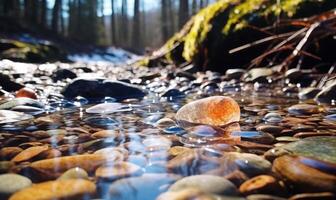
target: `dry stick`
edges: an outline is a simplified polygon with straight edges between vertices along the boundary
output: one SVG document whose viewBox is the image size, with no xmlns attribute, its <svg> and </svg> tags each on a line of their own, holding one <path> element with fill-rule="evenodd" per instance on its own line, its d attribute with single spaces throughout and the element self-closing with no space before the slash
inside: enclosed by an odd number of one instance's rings
<svg viewBox="0 0 336 200">
<path fill-rule="evenodd" d="M 290 41 L 294 39 L 304 33 L 308 28 L 306 27 L 304 28 L 300 29 L 302 30 L 297 31 L 292 35 L 288 38 L 282 42 L 278 44 L 278 45 L 273 48 L 276 49 L 281 47 Z"/>
<path fill-rule="evenodd" d="M 236 48 L 230 50 L 229 53 L 232 54 L 243 50 L 260 44 L 270 41 L 283 38 L 286 37 L 287 37 L 293 34 L 293 32 L 288 32 L 290 33 L 287 33 L 271 36 L 255 41 Z"/>
<path fill-rule="evenodd" d="M 330 68 L 327 74 L 323 76 L 323 77 L 319 83 L 317 87 L 317 88 L 321 88 L 320 89 L 324 86 L 326 82 L 329 78 L 330 74 L 331 75 L 335 68 L 336 67 L 336 63 L 334 63 Z"/>
<path fill-rule="evenodd" d="M 314 31 L 319 27 L 321 23 L 319 22 L 312 24 L 310 28 L 307 31 L 304 37 L 298 44 L 293 51 L 291 55 L 288 56 L 282 63 L 280 69 L 281 72 L 282 70 L 282 69 L 285 65 L 285 69 L 286 71 L 288 67 L 287 67 L 288 65 L 291 61 L 294 58 L 299 54 L 306 45 L 308 40 Z"/>
</svg>

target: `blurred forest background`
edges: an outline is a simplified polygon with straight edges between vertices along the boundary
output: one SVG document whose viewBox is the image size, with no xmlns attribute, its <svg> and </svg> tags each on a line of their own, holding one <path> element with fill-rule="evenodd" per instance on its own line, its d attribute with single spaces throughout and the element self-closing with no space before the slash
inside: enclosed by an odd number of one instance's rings
<svg viewBox="0 0 336 200">
<path fill-rule="evenodd" d="M 43 33 L 49 33 L 58 37 L 66 38 L 84 44 L 92 44 L 102 46 L 113 46 L 120 47 L 141 54 L 161 46 L 170 37 L 181 28 L 192 15 L 215 0 L 0 0 L 0 18 L 7 23 L 10 20 L 28 29 Z"/>
</svg>

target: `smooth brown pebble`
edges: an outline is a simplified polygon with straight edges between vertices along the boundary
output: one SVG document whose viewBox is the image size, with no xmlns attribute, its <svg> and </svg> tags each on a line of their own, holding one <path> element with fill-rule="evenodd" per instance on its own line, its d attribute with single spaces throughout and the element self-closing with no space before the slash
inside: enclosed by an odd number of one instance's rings
<svg viewBox="0 0 336 200">
<path fill-rule="evenodd" d="M 335 200 L 336 197 L 335 194 L 328 192 L 324 192 L 322 193 L 307 193 L 297 194 L 289 198 L 289 200 Z"/>
<path fill-rule="evenodd" d="M 283 188 L 281 187 L 279 183 L 274 177 L 267 175 L 260 175 L 248 180 L 241 185 L 240 185 L 239 189 L 240 193 L 244 194 L 245 195 L 261 193 L 262 194 L 270 194 L 275 193 L 273 194 L 278 194 L 283 192 Z"/>
<path fill-rule="evenodd" d="M 47 146 L 33 146 L 35 147 L 31 147 L 27 149 L 26 149 L 17 155 L 12 159 L 12 162 L 16 162 L 16 163 L 30 160 L 31 159 L 45 151 L 49 149 L 49 147 Z"/>
<path fill-rule="evenodd" d="M 70 179 L 68 180 L 62 180 L 52 181 L 36 184 L 28 188 L 22 190 L 18 192 L 11 196 L 9 200 L 46 200 L 67 199 L 74 199 L 95 193 L 96 189 L 95 184 L 89 181 L 80 179 L 76 180 L 77 179 Z"/>
<path fill-rule="evenodd" d="M 141 168 L 138 166 L 132 163 L 126 162 L 120 162 L 112 165 L 102 166 L 97 169 L 95 173 L 96 176 L 100 178 L 114 180 L 121 178 L 133 176 L 142 174 L 141 173 Z"/>
<path fill-rule="evenodd" d="M 5 147 L 0 150 L 0 158 L 6 160 L 10 160 L 17 155 L 23 151 L 23 149 L 18 147 Z"/>
</svg>

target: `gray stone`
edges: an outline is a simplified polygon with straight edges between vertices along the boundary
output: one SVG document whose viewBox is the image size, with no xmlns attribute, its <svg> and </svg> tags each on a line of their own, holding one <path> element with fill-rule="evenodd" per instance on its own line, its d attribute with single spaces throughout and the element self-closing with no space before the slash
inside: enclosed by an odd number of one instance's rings
<svg viewBox="0 0 336 200">
<path fill-rule="evenodd" d="M 277 157 L 284 155 L 296 155 L 309 157 L 313 158 L 332 163 L 336 163 L 336 136 L 319 136 L 315 137 L 310 137 L 278 147 L 273 148 L 265 153 L 265 157 L 269 160 L 273 160 Z"/>
<path fill-rule="evenodd" d="M 271 163 L 262 157 L 254 154 L 244 153 L 233 152 L 230 152 L 223 155 L 229 158 L 227 159 L 233 160 L 234 162 L 237 166 L 239 170 L 243 172 L 247 175 L 251 177 L 262 174 L 267 173 L 270 171 L 272 166 Z"/>
<path fill-rule="evenodd" d="M 165 187 L 173 183 L 181 177 L 173 174 L 145 174 L 144 176 L 138 177 L 126 178 L 118 180 L 112 183 L 109 188 L 109 191 L 107 195 L 107 199 L 122 200 L 130 200 L 128 199 L 137 200 L 144 200 L 142 199 L 151 200 L 155 200 L 160 193 L 165 192 Z"/>
<path fill-rule="evenodd" d="M 0 195 L 4 196 L 8 196 L 16 192 L 32 185 L 32 184 L 31 180 L 23 176 L 15 174 L 2 174 L 4 175 L 0 175 Z"/>
<path fill-rule="evenodd" d="M 192 176 L 186 177 L 174 183 L 169 189 L 169 191 L 177 191 L 182 190 L 188 188 L 196 188 L 201 190 L 206 193 L 224 195 L 237 195 L 237 189 L 234 184 L 225 178 L 217 176 L 209 175 L 194 175 L 196 176 Z"/>
</svg>

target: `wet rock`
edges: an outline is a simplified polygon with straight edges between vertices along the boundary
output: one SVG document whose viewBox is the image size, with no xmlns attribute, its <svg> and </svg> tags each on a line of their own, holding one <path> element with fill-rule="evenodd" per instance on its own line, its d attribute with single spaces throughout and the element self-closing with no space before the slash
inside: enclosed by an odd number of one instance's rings
<svg viewBox="0 0 336 200">
<path fill-rule="evenodd" d="M 49 159 L 59 157 L 63 156 L 62 155 L 62 153 L 57 149 L 50 149 L 46 151 L 45 151 L 40 154 L 39 154 L 38 158 L 41 159 L 39 158 L 44 159 Z"/>
<path fill-rule="evenodd" d="M 119 131 L 115 130 L 103 130 L 96 132 L 92 134 L 92 137 L 95 138 L 115 138 L 115 139 L 119 137 L 120 137 L 120 135 Z"/>
<path fill-rule="evenodd" d="M 257 130 L 260 131 L 269 133 L 273 135 L 273 136 L 277 136 L 281 134 L 281 132 L 284 128 L 280 126 L 270 125 L 261 125 L 257 127 Z"/>
<path fill-rule="evenodd" d="M 0 87 L 6 91 L 9 92 L 13 92 L 18 90 L 24 87 L 24 86 L 20 84 L 15 82 L 11 77 L 5 74 L 1 73 L 0 74 Z"/>
<path fill-rule="evenodd" d="M 16 96 L 17 98 L 24 97 L 33 99 L 37 99 L 37 95 L 35 91 L 32 89 L 25 87 L 26 88 L 22 88 L 16 92 Z"/>
<path fill-rule="evenodd" d="M 231 135 L 236 136 L 238 136 L 242 138 L 240 139 L 247 141 L 251 141 L 264 144 L 272 144 L 274 140 L 274 138 L 271 134 L 263 132 L 253 131 L 235 131 L 231 133 Z"/>
<path fill-rule="evenodd" d="M 66 79 L 73 79 L 77 78 L 77 74 L 72 71 L 68 69 L 57 69 L 59 70 L 54 71 L 51 77 L 54 82 L 60 81 Z"/>
<path fill-rule="evenodd" d="M 106 197 L 109 199 L 128 200 L 130 199 L 135 200 L 144 200 L 142 199 L 151 200 L 155 200 L 159 194 L 165 191 L 165 186 L 172 184 L 180 178 L 179 176 L 172 174 L 145 174 L 140 177 L 134 177 L 121 179 L 116 181 L 111 184 L 109 188 L 109 192 Z"/>
<path fill-rule="evenodd" d="M 242 69 L 228 69 L 225 73 L 226 77 L 229 79 L 240 79 L 246 72 L 246 70 Z"/>
<path fill-rule="evenodd" d="M 250 195 L 246 197 L 246 200 L 286 200 L 286 198 L 284 198 L 276 196 L 264 194 L 252 194 L 254 195 Z"/>
<path fill-rule="evenodd" d="M 324 192 L 322 193 L 307 193 L 297 194 L 293 196 L 290 197 L 289 200 L 334 200 L 336 196 L 335 195 L 335 194 L 328 192 Z"/>
<path fill-rule="evenodd" d="M 120 162 L 110 165 L 103 166 L 98 168 L 95 173 L 96 177 L 104 179 L 113 180 L 133 176 L 137 176 L 141 175 L 142 172 L 140 167 L 132 163 L 126 162 Z"/>
<path fill-rule="evenodd" d="M 323 103 L 330 103 L 333 101 L 331 100 L 336 100 L 336 81 L 333 81 L 331 84 L 322 89 L 322 91 L 318 93 L 315 99 L 317 101 Z"/>
<path fill-rule="evenodd" d="M 2 159 L 6 160 L 10 160 L 18 154 L 22 152 L 23 150 L 22 148 L 16 147 L 5 147 L 0 150 L 0 157 L 2 161 Z"/>
<path fill-rule="evenodd" d="M 17 163 L 30 160 L 31 159 L 37 156 L 43 152 L 49 149 L 49 147 L 45 145 L 46 146 L 39 146 L 31 147 L 29 148 L 24 150 L 14 157 L 11 161 Z"/>
<path fill-rule="evenodd" d="M 161 118 L 163 119 L 159 119 L 155 124 L 156 127 L 159 128 L 163 128 L 161 129 L 169 127 L 174 126 L 176 125 L 175 121 L 169 118 Z"/>
<path fill-rule="evenodd" d="M 6 173 L 10 172 L 10 170 L 16 165 L 12 162 L 8 161 L 0 161 L 0 173 Z"/>
<path fill-rule="evenodd" d="M 75 179 L 87 179 L 89 178 L 88 174 L 84 169 L 77 167 L 70 169 L 63 173 L 58 179 L 58 180 Z"/>
<path fill-rule="evenodd" d="M 239 170 L 243 172 L 250 177 L 251 177 L 262 174 L 266 174 L 271 171 L 271 163 L 260 156 L 254 154 L 244 153 L 233 152 L 229 152 L 224 154 L 224 158 L 226 158 L 229 160 L 233 161 L 237 166 Z"/>
<path fill-rule="evenodd" d="M 272 74 L 273 76 L 273 70 L 269 68 L 254 68 L 250 70 L 245 74 L 244 79 L 244 80 L 248 82 L 254 82 L 265 83 L 269 82 L 267 80 L 268 76 L 269 78 Z"/>
<path fill-rule="evenodd" d="M 298 115 L 307 115 L 319 113 L 321 112 L 321 107 L 320 109 L 317 105 L 303 104 L 297 104 L 288 108 L 288 112 L 291 114 Z"/>
<path fill-rule="evenodd" d="M 335 173 L 336 169 L 336 165 L 331 163 L 327 163 L 323 161 L 316 160 L 309 158 L 293 156 L 282 156 L 274 160 L 273 166 L 273 170 L 286 180 L 290 184 L 292 184 L 293 189 L 302 192 L 332 192 L 336 190 L 336 177 Z"/>
<path fill-rule="evenodd" d="M 174 183 L 169 189 L 169 191 L 173 191 L 174 192 L 182 190 L 188 188 L 196 188 L 206 193 L 224 195 L 237 195 L 237 189 L 233 183 L 222 177 L 210 175 L 194 175 L 196 176 L 192 176 L 186 177 Z"/>
<path fill-rule="evenodd" d="M 95 184 L 89 181 L 80 179 L 70 179 L 68 180 L 62 180 L 52 181 L 36 184 L 32 186 L 22 190 L 16 193 L 10 197 L 10 200 L 23 200 L 21 199 L 30 200 L 48 200 L 61 199 L 88 198 L 89 195 L 93 194 L 96 190 Z"/>
<path fill-rule="evenodd" d="M 110 114 L 115 112 L 119 112 L 127 110 L 130 110 L 126 108 L 128 107 L 119 103 L 102 103 L 104 104 L 100 104 L 87 108 L 86 111 L 87 113 L 94 114 Z"/>
<path fill-rule="evenodd" d="M 204 149 L 192 149 L 192 150 L 181 153 L 169 161 L 166 166 L 168 171 L 186 176 L 194 175 L 203 174 L 211 170 L 214 170 L 220 167 L 220 160 L 218 159 L 222 156 L 221 154 L 213 156 L 209 155 L 205 155 L 206 153 Z"/>
<path fill-rule="evenodd" d="M 299 139 L 294 137 L 288 136 L 280 136 L 282 137 L 277 137 L 276 140 L 278 142 L 288 142 L 286 143 L 290 142 L 294 142 L 299 141 Z"/>
<path fill-rule="evenodd" d="M 38 115 L 44 113 L 45 111 L 44 109 L 30 106 L 16 106 L 11 109 L 13 111 L 21 112 L 32 115 Z"/>
<path fill-rule="evenodd" d="M 0 197 L 3 198 L 7 197 L 14 193 L 23 189 L 31 186 L 32 185 L 32 181 L 29 179 L 23 176 L 15 174 L 13 174 L 7 173 L 9 174 L 4 174 L 0 175 Z"/>
<path fill-rule="evenodd" d="M 199 189 L 193 188 L 188 188 L 178 191 L 173 191 L 175 192 L 169 191 L 164 193 L 160 195 L 157 199 L 158 200 L 186 200 L 190 199 L 205 200 L 213 200 L 215 199 L 214 195 L 208 194 L 204 192 Z"/>
<path fill-rule="evenodd" d="M 176 89 L 172 88 L 174 89 L 169 89 L 162 94 L 161 93 L 161 97 L 174 98 L 180 97 L 184 97 L 185 95 L 184 93 L 177 89 Z"/>
<path fill-rule="evenodd" d="M 271 113 L 267 113 L 264 117 L 263 120 L 270 123 L 278 123 L 282 121 L 283 120 L 282 116 L 278 113 L 274 112 L 269 112 Z"/>
<path fill-rule="evenodd" d="M 0 109 L 8 110 L 13 108 L 17 106 L 29 106 L 33 107 L 42 108 L 45 106 L 42 103 L 33 99 L 24 97 L 19 97 L 21 98 L 16 98 L 8 101 L 2 104 L 0 104 Z"/>
<path fill-rule="evenodd" d="M 277 147 L 270 150 L 265 153 L 265 157 L 269 160 L 272 160 L 277 157 L 284 155 L 294 155 L 305 156 L 314 158 L 322 160 L 327 162 L 336 163 L 336 136 L 318 136 L 316 137 L 312 137 L 301 139 L 301 140 Z"/>
<path fill-rule="evenodd" d="M 191 102 L 180 108 L 175 117 L 181 125 L 187 125 L 188 123 L 197 124 L 205 124 L 217 126 L 222 126 L 226 125 L 230 123 L 239 121 L 240 117 L 240 109 L 238 104 L 234 100 L 229 97 L 219 96 L 209 97 Z"/>
<path fill-rule="evenodd" d="M 88 99 L 102 99 L 105 97 L 111 97 L 116 99 L 121 100 L 129 98 L 141 98 L 147 95 L 145 91 L 133 85 L 118 81 L 101 80 L 89 79 L 76 79 L 68 85 L 63 89 L 61 93 L 68 99 L 72 99 L 78 96 L 81 96 Z"/>
<path fill-rule="evenodd" d="M 164 137 L 160 136 L 156 136 L 152 135 L 154 136 L 150 136 L 143 140 L 143 143 L 147 150 L 151 151 L 156 149 L 159 150 L 167 150 L 171 147 L 172 143 L 170 140 Z"/>
<path fill-rule="evenodd" d="M 175 146 L 173 147 L 168 150 L 168 154 L 173 157 L 180 155 L 186 152 L 191 150 L 191 149 L 186 147 L 180 146 Z"/>
<path fill-rule="evenodd" d="M 20 112 L 5 110 L 0 110 L 0 125 L 5 124 L 19 122 L 23 121 L 27 121 L 33 119 L 33 116 L 28 114 L 25 114 Z"/>
<path fill-rule="evenodd" d="M 50 159 L 43 160 L 34 162 L 30 164 L 28 170 L 32 171 L 37 174 L 37 178 L 48 179 L 58 178 L 62 174 L 66 171 L 72 168 L 79 167 L 90 173 L 94 172 L 94 170 L 100 166 L 109 162 L 113 162 L 115 159 L 98 154 L 94 154 L 92 155 L 88 154 L 86 155 L 78 155 L 61 157 Z"/>
<path fill-rule="evenodd" d="M 240 184 L 239 190 L 243 195 L 258 194 L 284 194 L 284 189 L 274 177 L 267 175 L 260 175 L 248 180 L 241 185 Z"/>
</svg>

